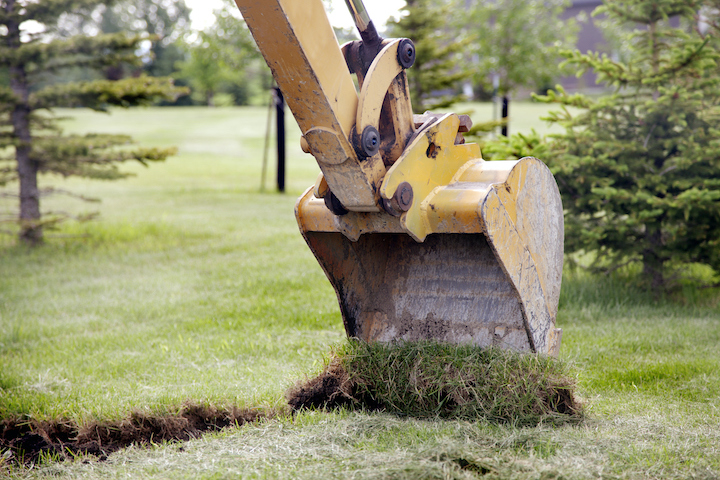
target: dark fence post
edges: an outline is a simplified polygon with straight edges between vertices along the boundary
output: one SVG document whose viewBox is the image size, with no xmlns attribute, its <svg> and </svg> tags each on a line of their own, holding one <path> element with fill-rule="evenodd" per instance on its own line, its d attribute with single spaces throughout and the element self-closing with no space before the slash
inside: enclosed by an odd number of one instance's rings
<svg viewBox="0 0 720 480">
<path fill-rule="evenodd" d="M 285 156 L 286 152 L 285 143 L 285 104 L 284 99 L 279 87 L 274 87 L 276 108 L 277 142 L 277 187 L 279 192 L 285 192 L 285 172 L 286 168 Z"/>
<path fill-rule="evenodd" d="M 506 122 L 501 128 L 501 135 L 508 137 L 508 128 L 507 124 L 509 108 L 509 99 L 506 94 L 502 99 L 502 113 L 501 118 Z"/>
</svg>

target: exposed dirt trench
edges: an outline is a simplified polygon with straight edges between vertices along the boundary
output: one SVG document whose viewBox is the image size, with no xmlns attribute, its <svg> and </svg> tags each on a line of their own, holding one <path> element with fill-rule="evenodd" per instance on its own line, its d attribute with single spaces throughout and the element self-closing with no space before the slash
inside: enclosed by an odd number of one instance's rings
<svg viewBox="0 0 720 480">
<path fill-rule="evenodd" d="M 36 463 L 43 456 L 64 459 L 79 455 L 91 454 L 102 460 L 115 451 L 133 445 L 149 445 L 166 441 L 182 441 L 200 437 L 204 432 L 217 431 L 230 426 L 239 426 L 274 416 L 275 412 L 265 412 L 257 410 L 233 408 L 227 409 L 187 403 L 174 413 L 156 414 L 133 412 L 128 417 L 116 421 L 92 422 L 82 425 L 70 420 L 35 420 L 24 418 L 13 418 L 0 421 L 0 455 L 8 462 L 28 465 Z"/>
</svg>

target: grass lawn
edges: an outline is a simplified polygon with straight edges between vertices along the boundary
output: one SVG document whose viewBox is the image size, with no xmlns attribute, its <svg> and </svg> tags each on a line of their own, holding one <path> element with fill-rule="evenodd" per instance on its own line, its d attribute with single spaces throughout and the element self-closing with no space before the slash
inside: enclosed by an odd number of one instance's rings
<svg viewBox="0 0 720 480">
<path fill-rule="evenodd" d="M 345 338 L 334 292 L 296 228 L 293 210 L 295 198 L 314 181 L 318 169 L 313 158 L 300 152 L 298 128 L 289 120 L 288 193 L 259 192 L 266 108 L 156 108 L 114 111 L 111 116 L 80 110 L 59 112 L 75 117 L 64 124 L 68 132 L 127 132 L 144 145 L 178 146 L 178 156 L 148 168 L 136 165 L 122 167 L 137 176 L 114 182 L 46 178 L 44 182 L 103 201 L 86 205 L 73 198 L 44 198 L 44 210 L 79 212 L 98 209 L 101 219 L 87 224 L 66 224 L 43 246 L 32 251 L 15 245 L 14 237 L 0 235 L 0 419 L 23 414 L 30 418 L 117 419 L 134 410 L 160 412 L 175 409 L 186 400 L 224 405 L 278 407 L 284 404 L 284 391 L 296 380 L 319 370 L 327 353 Z M 720 478 L 720 299 L 717 291 L 687 289 L 672 300 L 655 300 L 616 280 L 566 272 L 557 324 L 564 329 L 561 357 L 577 375 L 579 393 L 587 403 L 588 418 L 579 425 L 524 427 L 483 422 L 420 420 L 360 411 L 308 412 L 223 431 L 184 443 L 160 443 L 148 449 L 134 447 L 115 453 L 106 462 L 46 462 L 29 469 L 4 465 L 0 451 L 0 476 L 28 478 L 442 478 Z M 537 119 L 545 105 L 515 103 L 511 131 L 548 130 Z M 488 105 L 462 105 L 477 112 L 476 122 L 491 116 Z M 0 214 L 10 211 L 9 199 L 0 197 Z"/>
</svg>

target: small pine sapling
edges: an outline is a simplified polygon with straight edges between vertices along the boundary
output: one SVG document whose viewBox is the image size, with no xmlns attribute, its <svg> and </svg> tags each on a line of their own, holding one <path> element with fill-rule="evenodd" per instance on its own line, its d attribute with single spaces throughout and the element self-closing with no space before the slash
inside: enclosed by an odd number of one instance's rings
<svg viewBox="0 0 720 480">
<path fill-rule="evenodd" d="M 669 288 L 680 269 L 694 263 L 711 267 L 716 275 L 720 270 L 720 78 L 718 74 L 718 30 L 701 28 L 701 14 L 716 15 L 718 10 L 703 8 L 703 2 L 692 0 L 609 0 L 595 11 L 626 30 L 624 58 L 616 59 L 595 53 L 565 52 L 566 63 L 576 68 L 578 75 L 592 69 L 611 93 L 595 100 L 580 94 L 570 95 L 560 88 L 539 99 L 562 104 L 562 111 L 552 113 L 548 119 L 565 127 L 564 133 L 554 136 L 545 147 L 544 155 L 558 182 L 566 212 L 566 252 L 595 252 L 594 270 L 612 271 L 630 263 L 642 264 L 641 282 L 659 294 Z"/>
</svg>

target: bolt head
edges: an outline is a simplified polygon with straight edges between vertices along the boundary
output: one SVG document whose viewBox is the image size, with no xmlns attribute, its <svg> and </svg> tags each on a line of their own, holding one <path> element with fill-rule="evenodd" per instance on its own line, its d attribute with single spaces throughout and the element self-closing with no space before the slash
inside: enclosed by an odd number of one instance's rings
<svg viewBox="0 0 720 480">
<path fill-rule="evenodd" d="M 363 153 L 368 157 L 372 157 L 379 151 L 380 143 L 380 138 L 379 133 L 375 127 L 371 126 L 367 126 L 363 131 L 360 144 L 362 148 Z"/>
<path fill-rule="evenodd" d="M 416 53 L 414 45 L 412 41 L 408 39 L 403 39 L 398 46 L 398 61 L 401 66 L 405 69 L 410 68 L 414 64 Z"/>
</svg>

